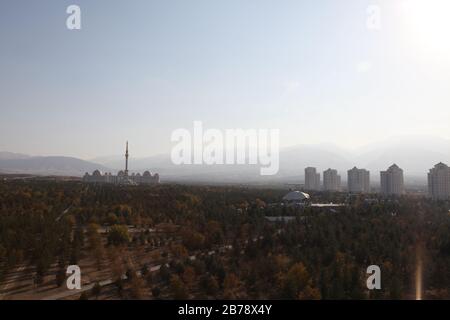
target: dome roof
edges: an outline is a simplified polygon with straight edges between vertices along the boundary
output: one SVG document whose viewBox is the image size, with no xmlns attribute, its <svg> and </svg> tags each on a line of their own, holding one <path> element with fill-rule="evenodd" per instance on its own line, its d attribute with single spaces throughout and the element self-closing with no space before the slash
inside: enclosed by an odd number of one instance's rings
<svg viewBox="0 0 450 320">
<path fill-rule="evenodd" d="M 99 170 L 95 170 L 93 173 L 93 176 L 101 176 L 101 172 Z"/>
<path fill-rule="evenodd" d="M 118 176 L 124 176 L 124 171 L 120 170 L 118 173 Z"/>
<path fill-rule="evenodd" d="M 152 174 L 148 171 L 145 171 L 143 174 L 144 177 L 150 177 L 151 175 Z"/>
<path fill-rule="evenodd" d="M 304 201 L 310 199 L 310 195 L 306 193 L 298 191 L 292 191 L 285 195 L 283 198 L 284 201 Z"/>
</svg>

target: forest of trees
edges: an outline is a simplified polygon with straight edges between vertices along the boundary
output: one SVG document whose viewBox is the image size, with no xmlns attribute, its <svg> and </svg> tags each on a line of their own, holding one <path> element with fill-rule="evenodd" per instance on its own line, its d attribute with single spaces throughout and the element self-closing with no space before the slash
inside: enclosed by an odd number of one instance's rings
<svg viewBox="0 0 450 320">
<path fill-rule="evenodd" d="M 347 206 L 334 211 L 314 208 L 296 209 L 276 205 L 288 190 L 224 186 L 220 187 L 173 185 L 119 187 L 106 185 L 97 186 L 67 181 L 18 181 L 0 182 L 0 284 L 7 273 L 20 263 L 33 266 L 35 283 L 39 285 L 54 265 L 59 266 L 55 276 L 55 286 L 61 286 L 65 278 L 65 267 L 88 257 L 95 259 L 99 270 L 107 267 L 115 281 L 114 287 L 119 298 L 129 299 L 241 298 L 308 299 L 411 299 L 415 297 L 415 276 L 418 258 L 423 262 L 424 299 L 450 299 L 450 219 L 448 203 L 433 202 L 425 198 L 406 196 L 395 199 L 376 199 L 367 203 L 363 195 L 349 198 L 343 193 L 312 193 L 313 200 L 320 202 L 347 202 Z M 380 266 L 382 274 L 382 290 L 368 290 L 366 286 L 366 267 L 374 264 Z M 297 217 L 291 222 L 268 222 L 266 215 L 288 215 Z M 100 297 L 104 289 L 97 283 L 89 294 L 83 294 L 80 298 Z M 161 264 L 160 270 L 150 272 L 151 266 Z M 130 227 L 137 228 L 137 232 L 129 233 Z M 165 232 L 153 232 L 157 228 Z"/>
</svg>

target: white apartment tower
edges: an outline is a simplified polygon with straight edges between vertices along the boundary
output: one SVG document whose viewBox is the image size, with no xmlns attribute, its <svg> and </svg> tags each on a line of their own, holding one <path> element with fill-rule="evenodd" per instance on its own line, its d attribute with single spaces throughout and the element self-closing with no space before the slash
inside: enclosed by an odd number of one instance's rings
<svg viewBox="0 0 450 320">
<path fill-rule="evenodd" d="M 450 200 L 450 168 L 444 163 L 440 162 L 431 169 L 428 174 L 428 185 L 429 195 L 432 199 L 437 200 Z"/>
<path fill-rule="evenodd" d="M 352 193 L 366 193 L 370 192 L 370 173 L 368 170 L 364 169 L 359 169 L 355 167 L 349 170 L 348 171 L 348 191 Z"/>
<path fill-rule="evenodd" d="M 315 191 L 320 190 L 320 173 L 317 173 L 317 172 L 316 168 L 312 167 L 309 167 L 305 168 L 305 189 L 307 190 L 311 190 Z"/>
<path fill-rule="evenodd" d="M 331 168 L 326 170 L 323 173 L 323 182 L 324 190 L 327 191 L 340 191 L 341 187 L 341 178 L 338 174 L 337 170 Z"/>
<path fill-rule="evenodd" d="M 404 179 L 403 170 L 395 164 L 391 165 L 386 171 L 380 171 L 381 190 L 382 195 L 400 195 L 404 194 Z"/>
</svg>

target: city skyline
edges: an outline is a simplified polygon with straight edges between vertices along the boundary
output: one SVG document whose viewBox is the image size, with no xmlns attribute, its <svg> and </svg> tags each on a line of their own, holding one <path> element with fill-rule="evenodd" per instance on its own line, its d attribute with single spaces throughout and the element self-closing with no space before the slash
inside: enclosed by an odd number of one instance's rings
<svg viewBox="0 0 450 320">
<path fill-rule="evenodd" d="M 426 183 L 429 167 L 436 166 L 436 160 L 425 170 L 421 172 L 406 170 L 404 174 L 404 170 L 397 165 L 396 160 L 392 163 L 387 170 L 383 170 L 383 165 L 373 166 L 368 170 L 365 166 L 353 165 L 353 169 L 348 169 L 344 167 L 335 168 L 328 166 L 327 159 L 320 159 L 323 163 L 320 167 L 312 165 L 305 167 L 303 176 L 305 187 L 309 190 L 321 190 L 336 191 L 340 190 L 342 182 L 349 183 L 348 171 L 359 170 L 357 167 L 363 167 L 360 169 L 369 173 L 369 186 L 373 184 L 370 181 L 375 182 L 373 185 L 381 187 L 381 192 L 387 194 L 402 194 L 404 191 L 404 185 L 412 186 Z M 133 153 L 128 154 L 128 141 L 126 141 L 125 164 L 125 171 L 123 171 L 123 155 L 119 156 L 118 165 L 105 165 L 103 161 L 95 162 L 84 161 L 76 158 L 62 156 L 50 157 L 38 157 L 21 154 L 15 154 L 6 152 L 0 152 L 0 173 L 23 174 L 34 174 L 43 175 L 48 174 L 63 175 L 81 175 L 68 172 L 64 170 L 58 173 L 47 172 L 38 172 L 31 165 L 29 169 L 24 166 L 27 160 L 32 162 L 34 160 L 42 164 L 47 162 L 51 165 L 59 162 L 59 166 L 69 166 L 70 161 L 78 161 L 83 165 L 88 167 L 97 166 L 101 170 L 81 169 L 83 174 L 86 172 L 100 171 L 105 173 L 112 172 L 128 176 L 128 164 L 130 156 L 134 167 L 130 172 L 134 174 L 151 169 L 159 169 L 163 168 L 164 174 L 178 166 L 183 169 L 170 175 L 172 180 L 179 175 L 183 176 L 183 170 L 191 166 L 189 164 L 179 165 L 171 163 L 168 157 L 164 163 L 165 158 L 157 157 L 143 158 L 141 159 L 132 157 Z M 248 176 L 240 182 L 245 182 L 249 175 L 256 177 L 257 173 L 250 173 L 254 165 L 245 163 L 241 164 L 229 164 L 215 165 L 211 166 L 206 164 L 199 165 L 195 165 L 197 174 L 205 170 L 204 175 L 214 174 L 214 171 L 206 168 L 219 168 L 222 166 L 228 167 L 233 172 L 233 168 L 250 169 L 246 174 Z M 275 176 L 286 179 L 292 179 L 297 176 L 303 169 L 294 163 L 297 168 L 289 174 L 284 171 L 280 177 L 278 172 Z M 4 168 L 5 164 L 13 164 L 16 163 L 22 164 L 22 169 L 14 169 Z M 380 173 L 371 176 L 370 171 Z M 443 163 L 449 163 L 445 160 L 439 162 L 438 165 Z M 348 173 L 343 175 L 345 179 L 341 179 L 341 174 L 346 172 Z M 350 158 L 348 167 L 353 162 Z M 158 164 L 152 163 L 152 160 L 156 160 Z M 270 179 L 265 181 L 270 184 Z M 408 178 L 404 181 L 404 175 Z M 286 169 L 285 165 L 281 169 Z"/>
<path fill-rule="evenodd" d="M 398 165 L 394 163 L 386 171 L 379 171 L 380 177 L 380 186 L 379 190 L 372 190 L 373 183 L 371 183 L 370 171 L 363 168 L 354 167 L 347 171 L 347 188 L 344 192 L 365 194 L 372 193 L 378 193 L 384 196 L 401 196 L 407 194 L 405 187 L 404 172 Z M 338 170 L 329 168 L 323 172 L 323 183 L 321 183 L 321 178 L 320 173 L 317 173 L 317 168 L 313 167 L 308 167 L 304 169 L 305 174 L 304 179 L 304 189 L 308 191 L 324 191 L 341 192 L 341 179 Z M 428 197 L 434 200 L 450 200 L 450 169 L 447 164 L 440 162 L 430 169 L 427 175 L 428 185 Z"/>
</svg>

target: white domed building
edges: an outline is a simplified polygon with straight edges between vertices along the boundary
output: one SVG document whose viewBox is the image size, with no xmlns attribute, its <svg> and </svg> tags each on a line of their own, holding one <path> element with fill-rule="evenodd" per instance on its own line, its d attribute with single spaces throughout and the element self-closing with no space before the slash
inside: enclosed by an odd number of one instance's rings
<svg viewBox="0 0 450 320">
<path fill-rule="evenodd" d="M 129 175 L 128 168 L 128 142 L 126 143 L 125 164 L 125 170 L 120 170 L 117 175 L 113 175 L 109 173 L 102 174 L 99 170 L 95 170 L 92 174 L 86 173 L 83 177 L 83 182 L 92 183 L 104 183 L 126 185 L 141 185 L 139 184 L 149 185 L 158 184 L 160 181 L 159 174 L 155 173 L 155 174 L 150 173 L 150 171 L 145 171 L 142 176 L 140 173 Z"/>
<path fill-rule="evenodd" d="M 310 204 L 310 195 L 306 193 L 299 191 L 292 191 L 290 192 L 284 196 L 282 200 L 285 205 L 305 206 Z"/>
</svg>

